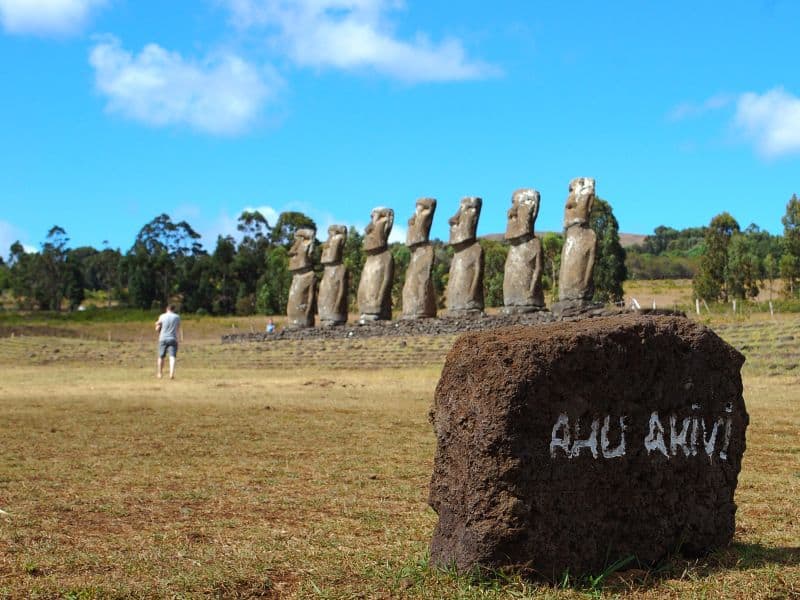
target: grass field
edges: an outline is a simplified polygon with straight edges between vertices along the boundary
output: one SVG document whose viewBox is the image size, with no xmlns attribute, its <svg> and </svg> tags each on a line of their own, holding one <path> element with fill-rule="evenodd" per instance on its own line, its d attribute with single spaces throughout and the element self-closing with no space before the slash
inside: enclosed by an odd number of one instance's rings
<svg viewBox="0 0 800 600">
<path fill-rule="evenodd" d="M 752 420 L 738 494 L 737 534 L 733 546 L 701 560 L 672 559 L 652 570 L 638 569 L 552 585 L 503 576 L 472 578 L 427 568 L 426 551 L 436 518 L 425 502 L 435 443 L 427 417 L 441 364 L 453 338 L 379 339 L 220 345 L 219 334 L 232 328 L 261 330 L 260 320 L 188 320 L 176 381 L 155 380 L 152 323 L 28 324 L 29 329 L 0 337 L 0 510 L 0 580 L 0 597 L 29 598 L 540 598 L 623 597 L 668 598 L 800 598 L 800 371 L 800 317 L 717 319 L 711 325 L 746 354 L 745 396 Z"/>
</svg>

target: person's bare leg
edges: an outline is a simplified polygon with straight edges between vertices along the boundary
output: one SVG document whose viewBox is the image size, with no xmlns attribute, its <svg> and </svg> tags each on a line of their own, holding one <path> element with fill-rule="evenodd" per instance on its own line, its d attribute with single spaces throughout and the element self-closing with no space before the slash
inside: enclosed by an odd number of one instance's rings
<svg viewBox="0 0 800 600">
<path fill-rule="evenodd" d="M 164 358 L 160 357 L 157 360 L 157 378 L 161 378 L 162 377 L 163 363 L 163 359 Z"/>
<path fill-rule="evenodd" d="M 175 370 L 176 358 L 175 356 L 169 356 L 169 373 L 170 379 L 174 379 Z"/>
</svg>

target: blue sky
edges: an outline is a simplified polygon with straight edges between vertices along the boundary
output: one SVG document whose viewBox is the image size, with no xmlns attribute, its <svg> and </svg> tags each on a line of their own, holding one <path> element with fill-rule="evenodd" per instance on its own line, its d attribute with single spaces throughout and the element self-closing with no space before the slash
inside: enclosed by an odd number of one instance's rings
<svg viewBox="0 0 800 600">
<path fill-rule="evenodd" d="M 396 209 L 394 239 L 403 240 L 416 197 L 433 196 L 439 200 L 432 236 L 447 239 L 447 222 L 462 196 L 477 195 L 485 199 L 478 234 L 502 232 L 512 191 L 532 186 L 543 194 L 536 230 L 559 230 L 569 180 L 578 176 L 596 177 L 598 194 L 611 202 L 623 232 L 647 233 L 660 224 L 682 227 L 704 224 L 725 209 L 744 227 L 751 222 L 778 234 L 788 198 L 800 189 L 800 3 L 791 1 L 562 2 L 370 0 L 0 0 L 0 252 L 5 257 L 14 239 L 37 248 L 52 224 L 65 228 L 73 244 L 129 248 L 140 227 L 163 211 L 196 227 L 211 250 L 217 234 L 235 233 L 235 219 L 244 208 L 260 208 L 272 220 L 282 210 L 301 210 L 315 219 L 321 230 L 333 222 L 364 227 L 374 205 Z"/>
</svg>

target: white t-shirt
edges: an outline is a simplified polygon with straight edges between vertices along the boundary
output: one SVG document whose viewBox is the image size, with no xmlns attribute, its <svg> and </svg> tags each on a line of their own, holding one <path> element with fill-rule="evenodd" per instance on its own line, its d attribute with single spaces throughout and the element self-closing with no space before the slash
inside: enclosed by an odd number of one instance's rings
<svg viewBox="0 0 800 600">
<path fill-rule="evenodd" d="M 159 340 L 169 341 L 170 340 L 177 340 L 177 331 L 180 325 L 180 318 L 178 314 L 170 312 L 167 312 L 160 315 L 158 321 L 161 325 L 159 337 Z"/>
</svg>

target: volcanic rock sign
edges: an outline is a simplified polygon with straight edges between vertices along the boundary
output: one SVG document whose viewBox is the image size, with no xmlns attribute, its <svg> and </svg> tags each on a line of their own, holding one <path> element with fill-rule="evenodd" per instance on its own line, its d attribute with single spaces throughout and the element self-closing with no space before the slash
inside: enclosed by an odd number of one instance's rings
<svg viewBox="0 0 800 600">
<path fill-rule="evenodd" d="M 391 208 L 377 207 L 371 211 L 371 222 L 366 226 L 363 248 L 367 256 L 362 272 L 357 293 L 357 298 L 360 314 L 360 323 L 377 320 L 391 320 L 391 292 L 394 270 L 394 259 L 388 248 L 388 239 L 393 225 L 394 213 Z"/>
<path fill-rule="evenodd" d="M 491 568 L 522 565 L 547 578 L 596 572 L 621 559 L 634 556 L 635 564 L 653 564 L 678 549 L 685 555 L 696 556 L 731 543 L 735 527 L 734 493 L 743 455 L 748 417 L 744 404 L 740 371 L 745 358 L 710 330 L 683 317 L 626 315 L 489 331 L 461 336 L 449 353 L 435 394 L 433 423 L 438 443 L 428 501 L 440 517 L 431 544 L 431 562 L 466 570 L 478 565 Z"/>
<path fill-rule="evenodd" d="M 569 194 L 566 202 L 564 220 L 565 237 L 563 246 L 559 276 L 559 307 L 554 307 L 554 312 L 560 312 L 560 308 L 571 305 L 577 307 L 589 305 L 594 292 L 593 275 L 597 241 L 595 232 L 589 227 L 589 220 L 595 196 L 595 179 L 581 177 L 571 180 L 569 187 Z"/>
<path fill-rule="evenodd" d="M 313 271 L 312 255 L 314 246 L 316 231 L 310 228 L 302 228 L 295 231 L 293 244 L 289 252 L 289 271 L 293 274 L 287 304 L 288 328 L 298 328 L 313 327 L 316 308 L 316 277 Z"/>
<path fill-rule="evenodd" d="M 344 246 L 347 238 L 347 228 L 342 225 L 331 225 L 328 229 L 328 239 L 322 246 L 321 262 L 324 267 L 323 275 L 320 283 L 318 303 L 319 307 L 320 326 L 327 327 L 341 325 L 347 322 L 348 308 L 347 296 L 348 282 L 348 274 L 346 266 L 342 263 Z"/>
<path fill-rule="evenodd" d="M 455 317 L 480 315 L 484 307 L 483 277 L 484 271 L 484 252 L 477 240 L 476 233 L 483 199 L 476 197 L 467 197 L 462 199 L 457 213 L 449 219 L 450 231 L 449 243 L 453 246 L 455 252 L 451 262 L 446 297 L 447 315 Z"/>
<path fill-rule="evenodd" d="M 415 212 L 408 222 L 407 245 L 411 251 L 410 261 L 406 271 L 402 295 L 402 318 L 407 319 L 427 318 L 436 316 L 436 301 L 432 277 L 434 262 L 434 250 L 429 241 L 429 234 L 436 207 L 437 201 L 431 198 L 422 198 L 417 200 Z"/>
<path fill-rule="evenodd" d="M 540 193 L 532 189 L 519 189 L 512 194 L 512 205 L 508 212 L 507 229 L 504 237 L 510 244 L 505 264 L 503 286 L 504 314 L 526 313 L 545 309 L 544 297 L 541 280 L 543 262 L 541 242 L 534 234 L 534 226 L 540 204 Z"/>
</svg>

